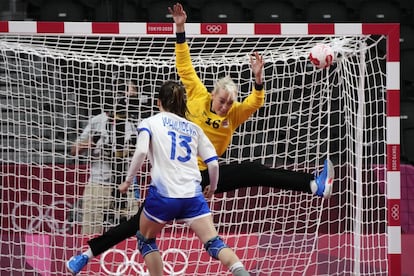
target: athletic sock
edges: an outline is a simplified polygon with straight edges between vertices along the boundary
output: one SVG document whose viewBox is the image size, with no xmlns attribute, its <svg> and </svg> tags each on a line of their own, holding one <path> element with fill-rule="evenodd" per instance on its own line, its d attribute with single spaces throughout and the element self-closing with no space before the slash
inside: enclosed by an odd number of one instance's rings
<svg viewBox="0 0 414 276">
<path fill-rule="evenodd" d="M 239 261 L 235 263 L 230 267 L 230 270 L 234 276 L 248 276 L 250 275 L 246 270 L 243 265 L 243 264 Z"/>
<path fill-rule="evenodd" d="M 318 187 L 315 180 L 311 180 L 310 184 L 310 188 L 312 192 L 312 194 L 315 194 L 318 188 Z"/>
<path fill-rule="evenodd" d="M 94 256 L 92 252 L 91 248 L 87 248 L 89 249 L 83 253 L 84 255 L 88 256 L 89 259 L 93 258 Z"/>
</svg>

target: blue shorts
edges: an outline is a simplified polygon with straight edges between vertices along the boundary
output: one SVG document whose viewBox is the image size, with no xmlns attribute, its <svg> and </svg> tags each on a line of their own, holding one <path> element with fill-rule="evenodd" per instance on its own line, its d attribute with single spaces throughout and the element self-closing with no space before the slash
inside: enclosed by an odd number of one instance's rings
<svg viewBox="0 0 414 276">
<path fill-rule="evenodd" d="M 207 202 L 202 194 L 198 196 L 190 198 L 170 198 L 161 196 L 155 186 L 150 186 L 146 197 L 143 211 L 147 218 L 159 223 L 166 223 L 173 220 L 182 221 L 190 224 L 192 220 L 210 215 L 211 213 Z"/>
</svg>

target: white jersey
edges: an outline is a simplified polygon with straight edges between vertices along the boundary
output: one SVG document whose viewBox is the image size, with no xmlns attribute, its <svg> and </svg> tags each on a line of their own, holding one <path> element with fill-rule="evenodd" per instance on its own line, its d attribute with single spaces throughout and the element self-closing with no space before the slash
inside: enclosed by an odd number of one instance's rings
<svg viewBox="0 0 414 276">
<path fill-rule="evenodd" d="M 200 184 L 201 180 L 201 175 L 198 166 L 197 157 L 199 156 L 207 163 L 212 160 L 217 160 L 217 155 L 215 149 L 200 127 L 189 121 L 170 112 L 162 112 L 149 118 L 145 119 L 139 124 L 138 132 L 147 131 L 150 136 L 150 144 L 148 152 L 148 157 L 152 165 L 151 174 L 152 182 L 150 184 L 156 187 L 158 192 L 163 196 L 173 198 L 188 198 L 196 196 L 202 193 Z"/>
<path fill-rule="evenodd" d="M 91 119 L 77 140 L 82 141 L 92 140 L 94 136 L 99 137 L 94 147 L 91 151 L 90 177 L 89 181 L 94 183 L 109 184 L 113 184 L 112 165 L 113 163 L 110 158 L 104 156 L 105 153 L 111 155 L 115 150 L 115 123 L 109 121 L 109 117 L 106 113 L 102 113 L 91 118 Z M 127 121 L 125 128 L 125 139 L 127 145 L 129 142 L 136 133 L 136 128 L 131 122 Z"/>
</svg>

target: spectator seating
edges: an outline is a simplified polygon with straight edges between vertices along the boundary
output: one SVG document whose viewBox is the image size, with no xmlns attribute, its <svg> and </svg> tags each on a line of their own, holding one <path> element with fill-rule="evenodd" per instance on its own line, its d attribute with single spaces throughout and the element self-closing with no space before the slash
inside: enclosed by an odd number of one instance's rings
<svg viewBox="0 0 414 276">
<path fill-rule="evenodd" d="M 79 2 L 86 7 L 94 8 L 98 5 L 100 0 L 78 0 L 78 2 Z M 41 0 L 29 0 L 32 1 L 43 1 Z"/>
<path fill-rule="evenodd" d="M 410 25 L 402 24 L 400 26 L 400 47 L 402 51 L 412 49 L 414 49 L 414 25 Z"/>
<path fill-rule="evenodd" d="M 402 51 L 401 52 L 401 73 L 402 81 L 410 83 L 414 85 L 414 49 L 406 49 Z"/>
<path fill-rule="evenodd" d="M 105 0 L 101 0 L 96 3 L 96 5 L 93 9 L 94 13 L 94 21 L 101 22 L 117 21 L 116 11 L 116 7 L 114 3 L 112 3 L 112 1 Z"/>
<path fill-rule="evenodd" d="M 159 0 L 157 1 L 153 1 L 149 3 L 148 2 L 146 7 L 147 15 L 147 21 L 150 22 L 168 22 L 172 23 L 173 21 L 171 16 L 167 8 L 172 6 L 174 2 L 169 1 L 165 0 Z"/>
<path fill-rule="evenodd" d="M 263 1 L 258 1 L 257 4 L 252 7 L 252 18 L 253 22 L 293 22 L 297 21 L 297 12 L 294 6 L 290 2 L 267 0 Z"/>
<path fill-rule="evenodd" d="M 83 5 L 73 0 L 46 0 L 42 2 L 43 9 L 41 7 L 40 11 L 38 20 L 43 21 L 85 21 L 85 10 Z"/>
<path fill-rule="evenodd" d="M 317 23 L 330 22 L 346 22 L 350 21 L 349 13 L 346 6 L 342 3 L 328 0 L 316 0 L 312 1 L 310 0 L 306 6 L 305 13 L 305 18 L 307 22 Z"/>
<path fill-rule="evenodd" d="M 414 145 L 412 142 L 414 139 L 414 96 L 410 99 L 405 98 L 401 103 L 400 109 L 401 117 L 401 155 L 402 159 L 406 159 L 407 161 L 414 162 Z"/>
<path fill-rule="evenodd" d="M 204 6 L 201 7 L 200 12 L 201 22 L 216 22 L 214 23 L 223 22 L 244 22 L 246 18 L 244 15 L 243 7 L 239 3 L 230 1 L 228 2 L 217 0 L 205 2 Z"/>
<path fill-rule="evenodd" d="M 359 20 L 362 22 L 368 22 L 372 23 L 379 22 L 400 22 L 401 18 L 401 10 L 399 6 L 392 2 L 384 0 L 368 0 L 362 2 L 359 11 Z"/>
<path fill-rule="evenodd" d="M 401 99 L 404 100 L 408 98 L 414 99 L 414 76 L 413 72 L 414 68 L 414 26 L 408 25 L 400 25 L 400 56 L 401 66 L 400 64 L 401 72 Z"/>
<path fill-rule="evenodd" d="M 231 0 L 227 1 L 213 0 L 180 0 L 187 12 L 188 22 L 307 22 L 400 22 L 404 24 L 414 26 L 412 18 L 414 14 L 414 1 L 404 0 L 276 0 Z M 31 20 L 64 20 L 68 21 L 81 20 L 94 21 L 92 20 L 105 21 L 172 22 L 167 8 L 176 2 L 165 0 L 124 0 L 120 1 L 106 0 L 20 0 L 26 2 L 26 13 Z M 9 3 L 5 0 L 3 4 Z"/>
<path fill-rule="evenodd" d="M 140 10 L 134 1 L 128 1 L 122 0 L 124 1 L 116 1 L 118 2 L 119 12 L 119 21 L 124 22 L 134 22 L 145 21 L 145 17 L 142 9 L 141 8 Z"/>
</svg>

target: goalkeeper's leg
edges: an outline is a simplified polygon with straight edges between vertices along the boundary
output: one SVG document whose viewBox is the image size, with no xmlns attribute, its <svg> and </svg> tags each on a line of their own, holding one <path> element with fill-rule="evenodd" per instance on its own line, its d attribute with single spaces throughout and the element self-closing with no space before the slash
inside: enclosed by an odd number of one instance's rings
<svg viewBox="0 0 414 276">
<path fill-rule="evenodd" d="M 280 189 L 304 192 L 314 194 L 325 198 L 329 198 L 332 192 L 332 184 L 334 176 L 333 169 L 333 164 L 327 159 L 323 171 L 317 176 L 304 172 L 273 168 L 263 165 L 259 162 L 246 161 L 241 163 L 225 164 L 220 166 L 220 172 L 218 184 L 215 193 L 219 193 L 231 191 L 241 188 L 247 187 L 262 186 Z M 202 172 L 202 187 L 209 184 L 208 174 L 207 170 Z"/>
<path fill-rule="evenodd" d="M 127 239 L 136 235 L 136 233 L 139 229 L 139 218 L 142 211 L 143 205 L 142 203 L 137 213 L 129 219 L 121 223 L 105 232 L 101 235 L 91 239 L 87 242 L 93 254 L 93 256 L 97 256 L 121 242 Z"/>
<path fill-rule="evenodd" d="M 83 253 L 72 257 L 67 263 L 67 268 L 75 275 L 81 271 L 85 266 L 91 258 L 96 257 L 117 244 L 131 237 L 136 235 L 136 233 L 139 229 L 139 219 L 144 203 L 140 207 L 138 211 L 134 216 L 129 219 L 110 229 L 101 235 L 92 239 L 88 241 L 89 249 Z"/>
<path fill-rule="evenodd" d="M 280 189 L 299 191 L 311 193 L 310 183 L 315 177 L 311 174 L 301 172 L 279 169 L 270 168 L 258 162 L 245 161 L 241 163 L 228 164 L 220 165 L 220 173 L 216 193 L 219 193 L 231 191 L 241 188 L 247 187 L 260 186 L 270 187 Z M 202 172 L 202 185 L 209 183 L 207 170 Z"/>
</svg>

